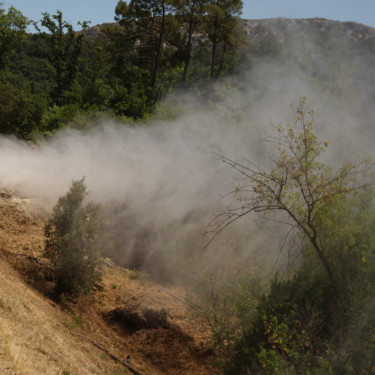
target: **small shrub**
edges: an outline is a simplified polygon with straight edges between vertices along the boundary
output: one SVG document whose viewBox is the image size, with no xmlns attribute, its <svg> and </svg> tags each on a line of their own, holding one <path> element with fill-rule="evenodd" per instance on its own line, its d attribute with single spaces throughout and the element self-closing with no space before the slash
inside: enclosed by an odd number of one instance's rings
<svg viewBox="0 0 375 375">
<path fill-rule="evenodd" d="M 51 259 L 57 270 L 57 278 L 56 291 L 58 295 L 66 294 L 69 295 L 75 295 L 92 288 L 95 283 L 100 280 L 101 275 L 100 264 L 100 254 L 98 246 L 98 236 L 102 226 L 102 223 L 99 216 L 100 210 L 100 206 L 94 202 L 90 202 L 84 207 L 83 202 L 87 194 L 83 177 L 81 180 L 73 182 L 69 192 L 60 198 L 54 207 L 52 216 L 48 221 L 45 227 L 45 234 L 46 238 L 45 247 L 45 256 Z"/>
</svg>

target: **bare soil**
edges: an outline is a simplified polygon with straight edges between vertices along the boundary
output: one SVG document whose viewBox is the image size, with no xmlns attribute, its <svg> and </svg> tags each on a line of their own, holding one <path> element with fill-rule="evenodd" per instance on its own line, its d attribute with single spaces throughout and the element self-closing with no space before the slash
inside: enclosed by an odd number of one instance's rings
<svg viewBox="0 0 375 375">
<path fill-rule="evenodd" d="M 213 359 L 210 349 L 210 330 L 203 320 L 194 319 L 185 301 L 185 290 L 175 287 L 155 284 L 141 273 L 119 267 L 109 259 L 104 260 L 104 277 L 93 291 L 73 301 L 55 302 L 51 297 L 54 284 L 54 269 L 47 259 L 42 257 L 44 243 L 43 228 L 47 214 L 39 207 L 37 202 L 22 198 L 12 191 L 0 188 L 0 374 L 35 375 L 101 374 L 118 375 L 133 372 L 109 356 L 108 351 L 121 360 L 128 359 L 129 363 L 143 374 L 195 374 L 220 374 L 212 364 Z M 95 346 L 94 342 L 105 348 L 107 353 Z"/>
</svg>

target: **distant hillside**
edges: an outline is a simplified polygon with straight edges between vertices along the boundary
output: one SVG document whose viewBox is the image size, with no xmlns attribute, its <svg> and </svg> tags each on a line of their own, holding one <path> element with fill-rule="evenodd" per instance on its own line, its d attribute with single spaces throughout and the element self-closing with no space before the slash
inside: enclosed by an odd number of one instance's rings
<svg viewBox="0 0 375 375">
<path fill-rule="evenodd" d="M 312 32 L 317 32 L 322 35 L 325 34 L 334 33 L 338 36 L 346 37 L 353 40 L 366 40 L 375 38 L 375 29 L 365 25 L 353 22 L 342 22 L 329 20 L 321 18 L 303 19 L 275 18 L 270 19 L 252 20 L 243 20 L 243 22 L 246 34 L 251 38 L 272 33 L 276 37 L 279 42 L 284 42 L 289 36 L 303 36 Z"/>
<path fill-rule="evenodd" d="M 375 39 L 375 28 L 370 27 L 365 25 L 353 22 L 344 22 L 328 20 L 323 18 L 300 19 L 282 18 L 273 18 L 269 19 L 249 20 L 246 19 L 242 20 L 246 34 L 251 38 L 273 34 L 279 42 L 285 41 L 288 36 L 302 36 L 315 31 L 321 34 L 334 33 L 338 36 L 343 36 L 356 41 L 361 40 Z M 117 23 L 105 23 L 88 28 L 85 32 L 87 37 L 92 38 L 100 34 L 100 31 L 103 26 L 114 25 Z"/>
</svg>

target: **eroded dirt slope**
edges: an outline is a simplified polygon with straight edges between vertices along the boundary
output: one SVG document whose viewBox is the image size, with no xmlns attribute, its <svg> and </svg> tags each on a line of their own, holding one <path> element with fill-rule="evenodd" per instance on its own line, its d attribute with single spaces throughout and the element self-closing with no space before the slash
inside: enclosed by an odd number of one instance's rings
<svg viewBox="0 0 375 375">
<path fill-rule="evenodd" d="M 176 288 L 157 285 L 148 280 L 141 274 L 114 265 L 110 260 L 106 260 L 103 280 L 91 293 L 73 302 L 55 303 L 50 296 L 53 285 L 53 267 L 42 257 L 43 243 L 43 226 L 46 215 L 36 202 L 20 197 L 12 191 L 1 189 L 0 195 L 0 374 L 34 375 L 45 374 L 108 374 L 112 375 L 130 373 L 130 369 L 113 360 L 110 355 L 93 344 L 97 343 L 122 360 L 128 358 L 130 365 L 144 374 L 218 374 L 211 364 L 212 360 L 209 349 L 209 329 L 203 322 L 189 318 L 189 311 L 184 301 L 184 291 Z"/>
</svg>

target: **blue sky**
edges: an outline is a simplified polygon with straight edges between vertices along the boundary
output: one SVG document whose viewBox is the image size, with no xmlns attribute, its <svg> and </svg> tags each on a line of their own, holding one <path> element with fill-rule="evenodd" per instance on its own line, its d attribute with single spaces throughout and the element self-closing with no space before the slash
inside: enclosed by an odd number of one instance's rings
<svg viewBox="0 0 375 375">
<path fill-rule="evenodd" d="M 375 0 L 243 0 L 244 5 L 242 17 L 249 19 L 272 18 L 276 17 L 305 18 L 321 17 L 335 20 L 346 21 L 353 21 L 365 24 L 369 26 L 375 27 Z M 59 10 L 63 12 L 64 19 L 76 26 L 77 21 L 91 20 L 91 25 L 113 21 L 115 7 L 118 0 L 7 0 L 3 0 L 4 7 L 7 8 L 12 5 L 19 10 L 26 16 L 37 21 L 41 18 L 41 13 L 46 11 L 52 14 Z"/>
</svg>

